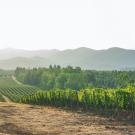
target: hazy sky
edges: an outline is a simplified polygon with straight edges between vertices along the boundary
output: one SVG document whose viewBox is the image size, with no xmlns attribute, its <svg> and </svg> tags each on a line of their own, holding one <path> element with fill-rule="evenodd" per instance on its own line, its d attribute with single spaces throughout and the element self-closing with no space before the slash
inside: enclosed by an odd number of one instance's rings
<svg viewBox="0 0 135 135">
<path fill-rule="evenodd" d="M 59 49 L 75 48 L 79 47 L 84 46 L 95 49 L 102 49 L 111 47 L 116 46 L 126 48 L 130 48 L 135 49 L 135 0 L 0 0 L 0 48 L 4 48 L 8 47 L 28 49 L 50 49 L 54 48 Z"/>
</svg>

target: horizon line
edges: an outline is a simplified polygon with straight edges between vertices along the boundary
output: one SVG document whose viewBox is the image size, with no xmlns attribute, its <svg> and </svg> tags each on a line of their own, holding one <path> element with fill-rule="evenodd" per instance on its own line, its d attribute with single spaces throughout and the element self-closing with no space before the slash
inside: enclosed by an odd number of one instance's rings
<svg viewBox="0 0 135 135">
<path fill-rule="evenodd" d="M 49 49 L 45 48 L 33 49 L 24 48 L 20 48 L 10 47 L 0 48 L 0 50 L 9 50 L 7 49 L 12 50 L 13 49 L 14 50 L 18 50 L 31 51 L 40 51 L 44 50 L 49 51 L 53 50 L 60 51 L 71 50 L 75 50 L 83 48 L 94 50 L 96 51 L 107 50 L 115 48 L 127 50 L 135 50 L 135 49 L 131 48 L 127 48 L 116 46 L 105 48 L 101 49 L 97 49 L 83 46 L 80 47 L 75 48 L 71 48 L 61 49 L 54 48 L 50 49 L 49 47 Z"/>
</svg>

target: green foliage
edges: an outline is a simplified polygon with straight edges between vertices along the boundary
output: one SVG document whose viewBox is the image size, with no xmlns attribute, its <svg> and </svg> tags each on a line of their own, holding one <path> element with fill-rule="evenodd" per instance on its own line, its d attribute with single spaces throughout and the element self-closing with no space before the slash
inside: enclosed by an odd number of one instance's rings
<svg viewBox="0 0 135 135">
<path fill-rule="evenodd" d="M 93 109 L 105 112 L 110 111 L 112 115 L 118 112 L 121 111 L 133 112 L 135 115 L 135 87 L 131 85 L 125 88 L 119 88 L 115 89 L 107 88 L 95 88 L 81 89 L 78 87 L 85 87 L 84 83 L 82 83 L 82 82 L 85 77 L 83 76 L 81 71 L 79 69 L 76 73 L 70 69 L 72 68 L 64 69 L 65 70 L 71 74 L 65 73 L 67 74 L 61 73 L 61 69 L 56 67 L 57 68 L 56 73 L 52 72 L 53 68 L 51 66 L 50 69 L 40 69 L 41 70 L 34 69 L 34 72 L 39 75 L 42 75 L 44 80 L 47 80 L 47 84 L 43 81 L 44 85 L 47 85 L 48 88 L 51 89 L 53 85 L 55 86 L 56 84 L 61 87 L 61 86 L 65 89 L 54 89 L 50 90 L 46 91 L 40 91 L 35 87 L 21 84 L 17 84 L 10 76 L 4 76 L 0 78 L 0 101 L 4 101 L 2 94 L 3 95 L 7 97 L 11 100 L 15 102 L 32 104 L 43 105 L 47 105 L 59 107 L 66 107 L 83 109 L 88 110 Z M 68 87 L 72 87 L 77 90 L 67 89 L 65 88 Z M 55 74 L 57 74 L 57 76 L 56 81 L 55 79 Z M 23 69 L 23 74 L 25 74 L 25 69 Z M 76 82 L 80 83 L 79 84 L 78 86 Z M 44 72 L 44 70 L 49 70 L 47 71 Z M 32 74 L 29 69 L 30 74 Z M 125 76 L 125 80 L 126 78 L 128 76 Z M 44 74 L 42 74 L 42 70 Z M 60 75 L 59 77 L 58 75 L 59 73 Z M 73 80 L 71 79 L 74 78 Z M 55 80 L 56 82 L 54 83 Z"/>
<path fill-rule="evenodd" d="M 4 76 L 0 77 L 0 87 L 7 87 L 18 86 L 18 84 L 10 77 L 12 76 Z"/>
<path fill-rule="evenodd" d="M 15 102 L 19 102 L 22 97 L 34 94 L 37 92 L 37 89 L 33 87 L 23 86 L 13 86 L 9 87 L 0 87 L 0 95 L 3 95 L 7 97 L 11 100 Z"/>
<path fill-rule="evenodd" d="M 37 88 L 31 86 L 25 85 L 22 84 L 22 85 L 17 84 L 12 78 L 11 76 L 7 76 L 3 75 L 5 76 L 0 77 L 0 101 L 4 101 L 3 96 L 1 95 L 3 95 L 7 97 L 11 100 L 15 102 L 19 102 L 20 99 L 24 96 L 35 94 L 37 92 Z"/>
<path fill-rule="evenodd" d="M 0 77 L 5 76 L 9 76 L 10 74 L 10 76 L 15 72 L 12 70 L 6 70 L 0 69 Z"/>
<path fill-rule="evenodd" d="M 84 70 L 80 70 L 82 69 L 78 67 L 74 68 L 70 66 L 63 68 L 62 68 L 59 66 L 51 66 L 51 64 L 49 68 L 36 68 L 32 69 L 18 68 L 16 69 L 15 74 L 16 78 L 23 83 L 27 84 L 34 85 L 41 88 L 42 89 L 48 90 L 57 88 L 61 89 L 65 89 L 68 88 L 77 90 L 87 88 L 123 88 L 128 86 L 129 85 L 134 85 L 135 83 L 135 71 L 98 71 Z"/>
<path fill-rule="evenodd" d="M 122 89 L 89 89 L 77 91 L 73 90 L 56 90 L 44 91 L 40 91 L 33 95 L 29 96 L 23 97 L 20 102 L 25 103 L 43 105 L 49 105 L 63 107 L 68 107 L 79 108 L 88 109 L 107 110 L 111 110 L 111 113 L 115 113 L 116 111 L 121 110 L 131 111 L 135 112 L 135 88 L 133 87 L 128 87 L 130 88 Z"/>
</svg>

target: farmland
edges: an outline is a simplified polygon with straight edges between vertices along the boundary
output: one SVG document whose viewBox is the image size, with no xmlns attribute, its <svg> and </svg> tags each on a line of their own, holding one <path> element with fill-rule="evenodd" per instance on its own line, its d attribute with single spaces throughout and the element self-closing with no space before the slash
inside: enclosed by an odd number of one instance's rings
<svg viewBox="0 0 135 135">
<path fill-rule="evenodd" d="M 20 102 L 25 103 L 31 104 L 52 106 L 61 107 L 67 107 L 73 109 L 73 108 L 85 110 L 85 111 L 94 110 L 98 111 L 99 113 L 108 114 L 108 112 L 111 116 L 115 116 L 115 117 L 120 114 L 122 115 L 125 112 L 131 116 L 130 119 L 135 119 L 135 97 L 134 88 L 131 87 L 124 90 L 109 90 L 97 89 L 92 90 L 92 89 L 78 91 L 70 90 L 64 90 L 66 91 L 60 90 L 44 91 L 40 91 L 35 94 L 21 98 Z"/>
<path fill-rule="evenodd" d="M 76 91 L 77 90 L 67 89 L 60 89 L 56 88 L 52 90 L 42 90 L 39 88 L 25 84 L 21 83 L 13 76 L 7 75 L 8 76 L 4 76 L 0 77 L 0 100 L 4 102 L 3 96 L 7 97 L 10 100 L 14 102 L 29 104 L 36 105 L 52 106 L 66 108 L 82 110 L 88 111 L 90 110 L 94 110 L 100 112 L 104 114 L 110 114 L 110 116 L 114 116 L 114 117 L 118 115 L 126 112 L 126 114 L 130 115 L 130 119 L 135 119 L 135 87 L 129 85 L 128 87 L 122 88 L 114 88 L 116 89 L 110 88 L 89 88 Z"/>
<path fill-rule="evenodd" d="M 70 66 L 64 68 L 56 65 L 48 68 L 35 68 L 31 69 L 21 68 L 18 67 L 15 71 L 15 75 L 18 80 L 25 84 L 35 86 L 45 90 L 39 91 L 32 95 L 25 96 L 19 100 L 23 103 L 39 105 L 46 105 L 60 107 L 67 107 L 73 109 L 73 108 L 85 110 L 89 111 L 90 110 L 95 110 L 102 113 L 108 113 L 112 116 L 121 114 L 121 112 L 126 113 L 130 113 L 131 119 L 135 119 L 135 71 L 99 71 L 83 70 L 78 67 L 74 68 Z"/>
<path fill-rule="evenodd" d="M 18 100 L 22 99 L 20 98 L 28 95 L 31 95 L 35 93 L 36 93 L 37 89 L 37 88 L 30 86 L 25 85 L 21 85 L 17 83 L 13 80 L 11 76 L 3 76 L 1 77 L 0 78 L 0 101 L 4 101 L 3 96 L 4 96 L 8 97 L 11 101 L 18 102 L 20 101 Z"/>
<path fill-rule="evenodd" d="M 132 119 L 134 119 L 134 87 L 130 86 L 123 89 L 111 89 L 95 88 L 84 89 L 77 91 L 69 89 L 57 89 L 45 91 L 38 88 L 34 86 L 27 85 L 19 82 L 16 78 L 10 75 L 5 75 L 0 77 L 0 134 L 18 135 L 29 135 L 60 134 L 69 134 L 73 135 L 76 134 L 80 135 L 93 134 L 98 135 L 100 134 L 111 135 L 115 134 L 120 135 L 132 135 L 135 133 Z M 127 118 L 123 120 L 124 116 L 130 115 L 129 119 Z"/>
</svg>

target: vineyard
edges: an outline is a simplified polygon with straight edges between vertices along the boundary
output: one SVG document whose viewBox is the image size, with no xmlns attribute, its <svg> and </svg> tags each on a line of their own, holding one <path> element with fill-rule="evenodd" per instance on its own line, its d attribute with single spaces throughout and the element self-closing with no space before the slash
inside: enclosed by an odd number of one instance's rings
<svg viewBox="0 0 135 135">
<path fill-rule="evenodd" d="M 36 91 L 36 89 L 32 87 L 24 86 L 19 86 L 21 87 L 17 86 L 15 87 L 1 87 L 0 90 L 1 95 L 3 95 L 7 97 L 12 101 L 17 102 L 19 102 L 21 98 L 25 96 L 34 94 Z"/>
<path fill-rule="evenodd" d="M 22 97 L 34 94 L 37 92 L 37 88 L 30 86 L 24 85 L 20 85 L 15 82 L 11 77 L 12 76 L 2 76 L 4 77 L 0 77 L 0 101 L 4 101 L 3 95 L 4 96 L 5 96 L 11 100 L 11 101 L 15 102 L 19 102 Z"/>
<path fill-rule="evenodd" d="M 19 84 L 12 79 L 11 76 L 7 76 L 9 77 L 1 77 L 0 80 L 0 101 L 4 101 L 3 95 L 4 96 L 10 99 L 11 101 L 16 102 L 30 104 L 43 105 L 60 107 L 64 107 L 80 109 L 87 110 L 94 110 L 104 112 L 109 112 L 111 115 L 116 114 L 120 112 L 127 112 L 131 114 L 132 114 L 132 118 L 134 118 L 135 112 L 135 88 L 130 86 L 124 89 L 106 89 L 100 88 L 90 89 L 86 89 L 78 91 L 73 90 L 69 89 L 65 90 L 58 90 L 60 89 L 44 91 L 39 90 L 35 87 L 34 87 L 27 85 Z"/>
<path fill-rule="evenodd" d="M 106 90 L 102 89 L 81 90 L 80 91 L 68 90 L 61 90 L 43 91 L 45 92 L 40 91 L 33 95 L 25 97 L 24 96 L 21 100 L 22 103 L 36 104 L 41 105 L 48 105 L 60 107 L 80 108 L 81 108 L 85 110 L 92 110 L 92 109 L 104 112 L 110 112 L 110 114 L 116 114 L 120 112 L 121 111 L 128 112 L 132 113 L 133 118 L 134 117 L 135 109 L 135 91 L 133 87 L 131 87 L 121 90 L 110 89 Z"/>
</svg>

